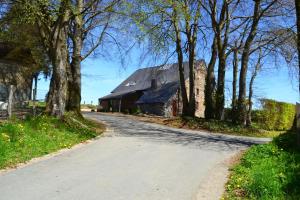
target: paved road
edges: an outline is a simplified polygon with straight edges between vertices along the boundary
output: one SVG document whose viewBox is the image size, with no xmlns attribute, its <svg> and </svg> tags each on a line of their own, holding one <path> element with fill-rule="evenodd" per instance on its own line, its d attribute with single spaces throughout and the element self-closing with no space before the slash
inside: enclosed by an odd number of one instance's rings
<svg viewBox="0 0 300 200">
<path fill-rule="evenodd" d="M 226 167 L 223 162 L 242 149 L 244 149 L 253 143 L 260 143 L 266 141 L 262 139 L 253 139 L 181 130 L 158 125 L 135 121 L 124 117 L 120 117 L 90 113 L 86 117 L 103 121 L 108 124 L 110 131 L 103 137 L 88 144 L 70 150 L 50 158 L 39 161 L 16 170 L 0 174 L 0 200 L 7 200 L 137 200 L 180 200 L 203 199 L 217 199 L 222 192 L 222 188 L 225 180 Z"/>
</svg>

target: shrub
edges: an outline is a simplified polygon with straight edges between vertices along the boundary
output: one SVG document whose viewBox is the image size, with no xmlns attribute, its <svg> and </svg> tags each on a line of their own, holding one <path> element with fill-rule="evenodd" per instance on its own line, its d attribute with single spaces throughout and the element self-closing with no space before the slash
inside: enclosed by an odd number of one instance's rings
<svg viewBox="0 0 300 200">
<path fill-rule="evenodd" d="M 142 113 L 141 109 L 137 107 L 138 108 L 132 108 L 131 110 L 131 114 L 138 114 Z"/>
<path fill-rule="evenodd" d="M 292 127 L 294 119 L 295 113 L 295 105 L 293 104 L 282 102 L 278 102 L 274 100 L 267 99 L 263 99 L 261 100 L 262 106 L 262 110 L 258 110 L 254 112 L 253 113 L 253 121 L 259 123 L 262 127 L 263 128 L 267 130 L 288 130 Z"/>
</svg>

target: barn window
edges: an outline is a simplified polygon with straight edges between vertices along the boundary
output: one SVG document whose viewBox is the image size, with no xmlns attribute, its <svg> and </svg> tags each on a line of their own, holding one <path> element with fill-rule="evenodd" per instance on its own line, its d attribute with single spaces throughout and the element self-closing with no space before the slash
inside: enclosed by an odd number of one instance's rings
<svg viewBox="0 0 300 200">
<path fill-rule="evenodd" d="M 132 82 L 128 82 L 128 83 L 124 85 L 126 86 L 129 87 L 127 86 L 132 86 L 136 85 L 136 82 L 134 81 L 130 81 Z"/>
<path fill-rule="evenodd" d="M 197 101 L 195 107 L 197 109 L 199 109 L 199 103 Z"/>
</svg>

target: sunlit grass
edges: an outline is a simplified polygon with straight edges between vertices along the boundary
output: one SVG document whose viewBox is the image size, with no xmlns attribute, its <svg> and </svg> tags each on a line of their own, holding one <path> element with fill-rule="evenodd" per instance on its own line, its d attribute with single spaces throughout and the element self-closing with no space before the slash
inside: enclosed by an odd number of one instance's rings
<svg viewBox="0 0 300 200">
<path fill-rule="evenodd" d="M 295 146 L 296 135 L 289 132 L 274 139 L 273 143 L 253 146 L 243 155 L 239 164 L 233 167 L 229 182 L 227 183 L 226 188 L 227 192 L 225 196 L 226 199 L 260 199 L 264 200 L 275 199 L 300 199 L 300 150 Z"/>
<path fill-rule="evenodd" d="M 0 168 L 4 168 L 16 165 L 18 163 L 24 162 L 36 157 L 38 157 L 58 150 L 64 148 L 69 148 L 76 144 L 95 137 L 101 133 L 104 127 L 92 122 L 76 117 L 71 114 L 67 114 L 63 121 L 53 117 L 46 116 L 34 117 L 23 121 L 15 120 L 3 122 L 0 125 Z"/>
</svg>

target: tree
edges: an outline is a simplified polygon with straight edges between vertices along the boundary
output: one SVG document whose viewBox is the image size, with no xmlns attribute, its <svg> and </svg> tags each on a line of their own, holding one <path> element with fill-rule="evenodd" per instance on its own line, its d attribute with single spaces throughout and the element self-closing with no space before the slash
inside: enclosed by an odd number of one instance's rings
<svg viewBox="0 0 300 200">
<path fill-rule="evenodd" d="M 213 3 L 210 2 L 212 9 L 211 18 L 212 16 L 212 26 L 215 33 L 216 40 L 218 53 L 218 76 L 217 80 L 216 101 L 216 119 L 222 119 L 223 114 L 224 110 L 225 94 L 224 96 L 225 80 L 226 64 L 227 54 L 226 54 L 228 42 L 228 37 L 231 19 L 230 20 L 229 7 L 229 1 L 225 0 L 222 5 L 220 14 L 219 19 L 219 21 L 217 21 L 216 12 L 217 1 L 213 1 Z"/>
<path fill-rule="evenodd" d="M 300 56 L 300 2 L 296 0 L 295 0 L 296 16 L 297 32 L 297 43 L 298 55 L 299 71 L 299 78 L 300 76 L 300 58 L 299 60 Z M 300 77 L 299 79 L 299 93 L 300 91 Z"/>
<path fill-rule="evenodd" d="M 206 109 L 205 113 L 207 119 L 215 118 L 219 120 L 223 118 L 224 107 L 225 103 L 225 78 L 227 59 L 231 53 L 233 49 L 229 49 L 229 42 L 230 37 L 238 28 L 241 24 L 231 23 L 235 21 L 234 15 L 241 1 L 225 0 L 221 2 L 214 0 L 204 1 L 203 7 L 210 19 L 212 32 L 213 32 L 213 43 L 211 47 L 212 55 L 208 67 L 208 72 L 206 80 Z M 216 91 L 213 87 L 214 77 L 213 70 L 214 72 L 214 65 L 218 59 L 218 71 Z M 213 99 L 215 96 L 215 100 Z"/>
<path fill-rule="evenodd" d="M 183 106 L 182 111 L 183 116 L 195 116 L 195 102 L 194 79 L 194 74 L 195 62 L 197 53 L 196 52 L 198 37 L 200 13 L 201 2 L 196 0 L 189 1 L 173 0 L 169 0 L 167 1 L 135 1 L 130 5 L 132 16 L 140 31 L 143 38 L 147 38 L 150 48 L 154 54 L 157 53 L 157 49 L 163 48 L 162 49 L 171 53 L 167 54 L 173 56 L 175 52 L 177 56 L 179 79 L 180 77 L 180 92 Z M 185 76 L 183 63 L 185 58 L 187 58 L 189 67 L 189 91 L 186 90 Z"/>
<path fill-rule="evenodd" d="M 299 86 L 299 94 L 300 92 L 300 2 L 297 0 L 295 0 L 296 14 L 297 33 L 297 42 L 298 58 L 298 72 L 299 74 L 298 73 L 299 78 L 298 76 Z M 297 130 L 298 134 L 297 133 L 298 137 L 298 143 L 300 146 L 300 130 Z M 298 117 L 297 115 L 297 120 L 299 120 Z"/>
<path fill-rule="evenodd" d="M 235 111 L 236 112 L 237 94 L 237 82 L 238 78 L 239 62 L 239 48 L 237 42 L 235 42 L 235 44 L 233 48 L 233 64 L 232 62 L 233 69 L 233 73 L 232 90 L 232 107 L 231 116 L 234 116 Z M 234 123 L 234 120 L 233 121 Z"/>
<path fill-rule="evenodd" d="M 112 24 L 113 15 L 116 22 L 116 7 L 120 4 L 121 0 L 113 0 L 104 2 L 100 0 L 96 0 L 88 2 L 84 2 L 83 0 L 76 0 L 73 6 L 73 11 L 71 21 L 71 26 L 69 35 L 72 42 L 72 47 L 70 51 L 72 55 L 71 57 L 69 74 L 68 87 L 68 98 L 67 102 L 66 109 L 70 111 L 74 111 L 80 114 L 81 92 L 81 62 L 97 50 L 100 45 L 109 41 L 104 36 L 109 35 L 113 40 L 117 41 L 108 31 L 113 28 L 116 29 Z M 104 37 L 106 40 L 104 42 Z"/>
<path fill-rule="evenodd" d="M 3 59 L 10 60 L 18 64 L 22 73 L 25 77 L 35 79 L 36 75 L 42 72 L 47 76 L 49 71 L 49 65 L 48 60 L 44 52 L 41 47 L 41 42 L 38 36 L 38 30 L 33 26 L 29 24 L 21 24 L 16 20 L 14 11 L 10 9 L 11 4 L 7 1 L 1 3 L 0 5 L 3 9 L 1 13 L 0 24 L 0 37 L 1 45 L 5 45 L 5 47 L 9 52 Z"/>
<path fill-rule="evenodd" d="M 266 2 L 265 2 L 263 6 L 262 5 L 262 0 L 254 0 L 253 11 L 253 12 L 250 29 L 248 33 L 247 34 L 246 39 L 244 43 L 243 48 L 241 59 L 241 67 L 239 79 L 239 93 L 237 107 L 237 121 L 242 124 L 246 124 L 247 111 L 246 110 L 246 82 L 248 67 L 249 58 L 251 53 L 251 48 L 253 44 L 253 42 L 257 34 L 257 29 L 258 31 L 259 24 L 264 16 L 265 16 L 265 13 L 271 9 L 277 1 L 278 0 L 274 0 Z"/>
<path fill-rule="evenodd" d="M 216 84 L 214 71 L 217 58 L 217 53 L 216 38 L 214 38 L 211 48 L 211 56 L 207 69 L 207 71 L 205 83 L 205 118 L 208 119 L 214 119 L 215 117 L 215 86 Z"/>
<path fill-rule="evenodd" d="M 56 2 L 48 1 L 34 1 L 22 0 L 17 2 L 12 2 L 13 8 L 18 15 L 16 16 L 20 23 L 29 23 L 38 27 L 40 39 L 51 63 L 52 69 L 52 75 L 50 83 L 50 88 L 47 97 L 47 103 L 46 110 L 47 112 L 60 117 L 64 114 L 65 110 L 74 111 L 80 114 L 81 88 L 81 75 L 80 73 L 82 60 L 87 57 L 96 50 L 103 41 L 103 35 L 108 33 L 106 32 L 108 25 L 109 16 L 113 13 L 114 7 L 120 0 L 105 1 L 97 0 L 90 1 L 76 0 L 77 1 L 64 0 Z M 92 43 L 85 44 L 89 39 Z M 97 38 L 97 42 L 93 41 Z M 26 22 L 22 19 L 25 18 Z"/>
<path fill-rule="evenodd" d="M 264 56 L 261 49 L 259 49 L 259 53 L 256 64 L 255 65 L 250 79 L 249 88 L 248 105 L 247 115 L 246 126 L 251 126 L 252 120 L 252 113 L 253 101 L 252 103 L 253 96 L 254 90 L 253 92 L 253 87 L 255 79 L 258 73 L 261 68 L 263 56 Z"/>
</svg>

